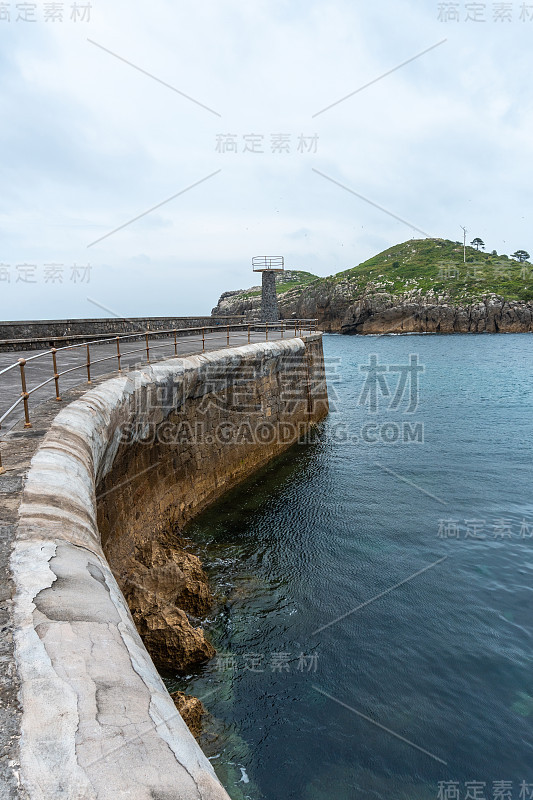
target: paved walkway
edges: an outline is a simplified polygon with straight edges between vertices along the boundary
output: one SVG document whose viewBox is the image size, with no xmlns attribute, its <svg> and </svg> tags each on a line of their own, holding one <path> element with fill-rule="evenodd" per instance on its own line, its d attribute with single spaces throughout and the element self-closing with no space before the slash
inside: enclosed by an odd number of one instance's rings
<svg viewBox="0 0 533 800">
<path fill-rule="evenodd" d="M 21 358 L 27 359 L 25 370 L 28 391 L 53 376 L 53 365 L 51 353 L 31 351 L 0 353 L 0 371 Z M 86 362 L 86 345 L 74 348 L 57 351 L 58 373 L 76 367 L 81 367 L 59 379 L 60 394 L 87 381 Z M 116 343 L 108 344 L 90 344 L 91 378 L 117 373 L 117 356 Z M 19 366 L 0 376 L 0 418 L 20 395 L 22 389 Z M 122 369 L 135 367 L 147 363 L 145 341 L 141 338 L 137 340 L 122 340 L 120 344 Z M 150 362 L 175 357 L 174 340 L 150 338 Z M 178 357 L 202 353 L 202 339 L 200 334 L 177 338 Z M 29 397 L 30 420 L 33 407 L 55 396 L 55 384 L 51 381 Z M 206 335 L 205 346 L 206 351 L 228 347 L 226 330 Z M 25 415 L 22 402 L 1 425 L 2 432 L 8 430 Z M 248 344 L 248 332 L 244 331 L 230 331 L 229 347 Z M 250 339 L 252 343 L 265 341 L 265 331 L 252 331 Z M 281 331 L 269 330 L 268 340 L 273 341 L 281 338 Z M 284 338 L 293 338 L 294 331 L 284 331 Z M 98 363 L 98 359 L 107 359 Z"/>
</svg>

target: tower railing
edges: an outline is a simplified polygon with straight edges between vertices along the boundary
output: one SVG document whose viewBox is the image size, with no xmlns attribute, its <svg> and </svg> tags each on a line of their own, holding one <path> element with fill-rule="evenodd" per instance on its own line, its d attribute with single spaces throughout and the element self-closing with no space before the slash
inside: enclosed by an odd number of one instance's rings
<svg viewBox="0 0 533 800">
<path fill-rule="evenodd" d="M 253 271 L 278 270 L 284 270 L 284 256 L 257 256 L 252 258 L 252 263 Z"/>
<path fill-rule="evenodd" d="M 164 331 L 151 331 L 115 336 L 43 351 L 27 358 L 20 358 L 0 371 L 0 390 L 4 376 L 18 371 L 21 391 L 14 401 L 0 416 L 0 429 L 22 404 L 25 428 L 32 428 L 30 399 L 41 391 L 40 402 L 54 398 L 58 403 L 62 400 L 59 380 L 79 370 L 86 371 L 87 380 L 69 384 L 69 389 L 84 383 L 90 387 L 94 378 L 118 374 L 146 363 L 204 353 L 209 349 L 209 342 L 216 342 L 221 348 L 241 345 L 259 341 L 267 341 L 277 338 L 302 337 L 316 332 L 318 320 L 298 318 L 265 323 L 256 321 L 223 325 L 216 324 L 195 328 L 172 329 Z M 80 362 L 61 371 L 58 363 L 65 354 L 74 352 Z M 30 386 L 28 379 L 33 367 L 41 366 L 41 380 Z M 115 369 L 95 375 L 97 365 L 102 365 L 108 362 L 116 362 Z M 99 358 L 94 358 L 97 349 L 106 345 L 110 346 L 111 353 Z M 178 353 L 178 342 L 194 345 L 192 351 Z M 132 365 L 123 366 L 124 360 L 132 356 L 137 357 Z M 158 351 L 168 347 L 171 352 L 158 358 Z M 49 396 L 44 396 L 43 391 L 49 386 L 53 391 Z M 0 453 L 0 474 L 5 472 Z"/>
</svg>

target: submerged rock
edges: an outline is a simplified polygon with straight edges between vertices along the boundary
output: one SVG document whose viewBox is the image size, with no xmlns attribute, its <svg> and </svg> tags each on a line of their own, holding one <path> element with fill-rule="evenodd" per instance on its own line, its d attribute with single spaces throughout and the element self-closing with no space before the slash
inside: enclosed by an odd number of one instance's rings
<svg viewBox="0 0 533 800">
<path fill-rule="evenodd" d="M 179 713 L 193 735 L 197 740 L 202 732 L 202 723 L 203 717 L 207 712 L 201 701 L 197 698 L 180 691 L 170 693 L 173 700 Z"/>
<path fill-rule="evenodd" d="M 122 558 L 119 566 L 112 564 L 112 568 L 129 607 L 138 631 L 158 670 L 185 673 L 191 668 L 212 658 L 216 652 L 200 627 L 194 627 L 188 615 L 198 617 L 206 613 L 212 605 L 212 597 L 207 578 L 198 557 L 182 549 L 176 536 L 168 532 L 161 532 L 149 540 L 137 544 L 133 554 Z"/>
<path fill-rule="evenodd" d="M 204 631 L 200 628 L 194 628 L 189 621 L 185 612 L 174 606 L 157 604 L 153 606 L 142 606 L 132 612 L 133 618 L 140 635 L 156 666 L 161 671 L 186 673 L 190 668 L 207 661 L 215 655 L 215 649 L 206 638 Z"/>
</svg>

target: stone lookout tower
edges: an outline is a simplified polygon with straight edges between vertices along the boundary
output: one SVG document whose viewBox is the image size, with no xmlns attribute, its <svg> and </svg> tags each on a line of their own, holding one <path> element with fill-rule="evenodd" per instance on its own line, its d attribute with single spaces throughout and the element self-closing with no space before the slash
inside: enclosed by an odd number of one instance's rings
<svg viewBox="0 0 533 800">
<path fill-rule="evenodd" d="M 262 287 L 261 322 L 275 322 L 279 320 L 279 313 L 276 290 L 276 273 L 284 272 L 284 260 L 283 256 L 257 256 L 252 259 L 253 272 L 262 272 Z"/>
</svg>

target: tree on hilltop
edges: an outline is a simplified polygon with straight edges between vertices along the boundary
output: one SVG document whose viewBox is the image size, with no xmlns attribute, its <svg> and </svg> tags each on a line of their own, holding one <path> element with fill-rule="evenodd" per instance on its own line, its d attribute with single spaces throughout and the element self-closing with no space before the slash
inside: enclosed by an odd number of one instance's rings
<svg viewBox="0 0 533 800">
<path fill-rule="evenodd" d="M 520 249 L 515 252 L 515 253 L 511 254 L 511 257 L 516 259 L 521 263 L 530 259 L 530 255 L 526 250 Z"/>
<path fill-rule="evenodd" d="M 480 247 L 484 248 L 485 244 L 481 238 L 477 237 L 471 242 L 471 245 L 476 247 L 478 251 Z"/>
</svg>

